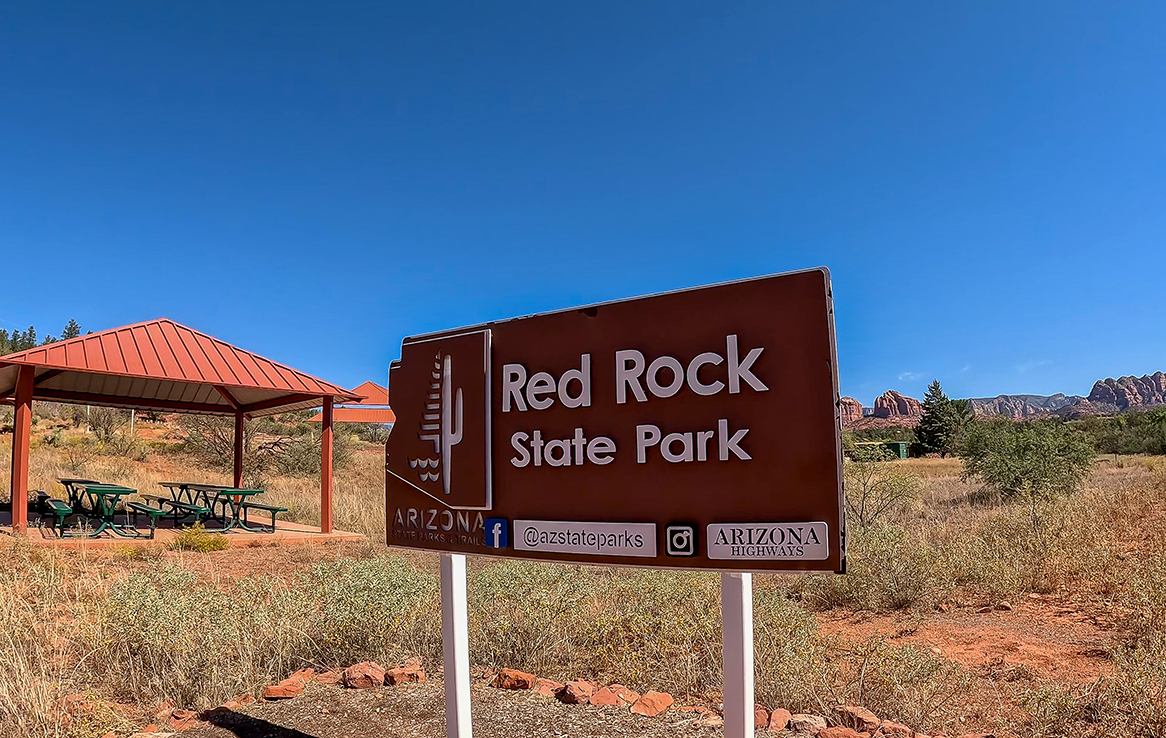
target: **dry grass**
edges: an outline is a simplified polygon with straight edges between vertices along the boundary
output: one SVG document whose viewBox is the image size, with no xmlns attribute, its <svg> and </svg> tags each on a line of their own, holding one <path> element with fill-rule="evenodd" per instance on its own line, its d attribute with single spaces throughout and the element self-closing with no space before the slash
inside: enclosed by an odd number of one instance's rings
<svg viewBox="0 0 1166 738">
<path fill-rule="evenodd" d="M 758 576 L 755 597 L 758 701 L 821 713 L 841 701 L 855 701 L 918 728 L 966 732 L 961 704 L 977 677 L 928 651 L 875 639 L 850 642 L 823 635 L 813 611 L 907 610 L 928 618 L 937 602 L 991 603 L 1027 592 L 1056 592 L 1091 598 L 1116 617 L 1113 669 L 1093 686 L 1070 688 L 1033 679 L 1007 691 L 992 683 L 1003 721 L 1019 734 L 1165 736 L 1166 581 L 1158 564 L 1166 553 L 1161 523 L 1166 494 L 1166 461 L 1120 456 L 1099 462 L 1084 491 L 1040 508 L 977 503 L 976 486 L 958 481 L 959 460 L 926 459 L 892 463 L 921 477 L 925 487 L 922 504 L 904 509 L 852 540 L 849 577 Z M 376 544 L 363 556 L 320 563 L 312 552 L 284 549 L 278 577 L 221 575 L 191 554 L 128 548 L 97 557 L 8 545 L 0 579 L 0 735 L 28 738 L 79 736 L 124 725 L 110 712 L 62 723 L 57 707 L 65 694 L 83 693 L 144 707 L 166 698 L 188 707 L 204 707 L 262 686 L 308 664 L 327 667 L 368 659 L 391 661 L 418 654 L 432 666 L 440 662 L 439 608 L 432 556 L 384 550 L 383 454 L 368 446 L 337 476 L 336 525 L 368 534 Z M 470 573 L 472 658 L 478 663 L 527 669 L 559 680 L 584 676 L 715 699 L 721 682 L 719 594 L 715 575 L 510 562 L 475 562 Z M 32 486 L 50 490 L 55 476 L 89 476 L 146 490 L 171 477 L 221 481 L 180 454 L 153 452 L 143 458 L 98 456 L 78 462 L 66 448 L 39 446 L 32 456 Z M 311 524 L 318 518 L 318 481 L 291 477 L 269 480 L 268 497 L 292 510 L 293 519 Z"/>
</svg>

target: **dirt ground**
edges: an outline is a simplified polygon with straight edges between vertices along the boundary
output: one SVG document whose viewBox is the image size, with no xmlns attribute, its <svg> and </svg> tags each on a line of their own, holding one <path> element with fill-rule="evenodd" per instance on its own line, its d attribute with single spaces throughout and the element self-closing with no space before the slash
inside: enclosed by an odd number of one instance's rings
<svg viewBox="0 0 1166 738">
<path fill-rule="evenodd" d="M 409 738 L 434 738 L 445 736 L 444 691 L 439 678 L 429 684 L 414 684 L 380 690 L 352 690 L 317 684 L 310 685 L 304 695 L 288 701 L 252 704 L 235 711 L 211 715 L 208 724 L 182 732 L 183 738 Z M 678 735 L 723 736 L 721 728 L 699 728 L 691 714 L 671 710 L 653 719 L 630 713 L 627 708 L 568 705 L 530 691 L 504 691 L 479 683 L 472 688 L 473 734 L 479 738 L 564 738 L 570 736 L 634 736 L 638 738 L 659 738 Z"/>
</svg>

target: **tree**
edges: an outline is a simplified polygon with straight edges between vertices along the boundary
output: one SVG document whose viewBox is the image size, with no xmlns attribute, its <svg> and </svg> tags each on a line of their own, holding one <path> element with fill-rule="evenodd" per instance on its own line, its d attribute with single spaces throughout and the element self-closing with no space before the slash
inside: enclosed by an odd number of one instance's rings
<svg viewBox="0 0 1166 738">
<path fill-rule="evenodd" d="M 844 484 L 848 518 L 864 530 L 886 515 L 902 512 L 921 497 L 923 488 L 920 479 L 892 461 L 890 453 L 884 447 L 857 445 L 847 451 L 852 460 L 844 465 Z"/>
<path fill-rule="evenodd" d="M 37 334 L 35 328 L 30 325 L 28 329 L 24 334 L 21 350 L 24 350 L 34 348 L 38 345 Z"/>
<path fill-rule="evenodd" d="M 1082 484 L 1094 461 L 1095 449 L 1087 436 L 1059 421 L 1037 421 L 1017 422 L 1002 419 L 971 424 L 967 429 L 959 450 L 964 461 L 963 480 L 976 479 L 1005 499 L 1023 498 L 1033 500 L 1045 500 L 1073 492 Z"/>
<path fill-rule="evenodd" d="M 81 330 L 79 324 L 74 319 L 70 319 L 63 330 L 60 339 L 65 340 L 78 337 L 81 335 Z"/>
<path fill-rule="evenodd" d="M 971 412 L 969 404 L 964 400 L 958 409 L 944 393 L 937 378 L 929 386 L 923 401 L 923 414 L 916 430 L 919 448 L 924 453 L 940 453 L 942 457 L 954 452 L 957 439 L 960 433 L 962 422 L 961 415 Z"/>
</svg>

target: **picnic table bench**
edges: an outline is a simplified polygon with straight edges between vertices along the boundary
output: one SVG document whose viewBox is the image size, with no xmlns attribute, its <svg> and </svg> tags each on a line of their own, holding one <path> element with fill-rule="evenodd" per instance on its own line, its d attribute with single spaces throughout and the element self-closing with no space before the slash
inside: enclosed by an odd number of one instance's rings
<svg viewBox="0 0 1166 738">
<path fill-rule="evenodd" d="M 42 501 L 41 513 L 42 517 L 46 517 L 51 519 L 50 529 L 54 530 L 59 537 L 65 537 L 65 522 L 67 518 L 75 514 L 74 510 L 67 502 L 52 498 L 48 498 Z"/>
<path fill-rule="evenodd" d="M 84 490 L 84 485 L 97 484 L 102 484 L 96 480 L 79 478 L 59 478 L 58 480 L 65 488 L 69 503 L 73 508 L 74 512 L 78 514 L 87 514 L 95 511 L 86 504 L 86 494 Z"/>
<path fill-rule="evenodd" d="M 71 493 L 72 503 L 68 505 L 71 513 L 63 514 L 63 508 L 50 500 L 48 504 L 62 516 L 53 515 L 55 525 L 59 526 L 60 537 L 67 537 L 64 531 L 64 519 L 73 514 L 77 514 L 78 504 L 83 508 L 81 513 L 100 522 L 97 528 L 87 534 L 88 537 L 95 537 L 108 530 L 118 536 L 130 538 L 143 537 L 134 526 L 116 524 L 115 517 L 119 511 L 125 513 L 129 522 L 128 508 L 121 504 L 121 498 L 136 493 L 136 489 L 123 486 L 98 483 L 85 480 L 70 479 L 66 489 L 76 488 L 79 492 L 75 495 Z"/>
<path fill-rule="evenodd" d="M 253 502 L 253 498 L 264 493 L 264 490 L 231 487 L 193 482 L 168 481 L 158 483 L 170 491 L 172 497 L 150 496 L 177 510 L 200 515 L 200 520 L 212 518 L 222 523 L 224 532 L 237 528 L 250 532 L 274 533 L 276 517 L 279 512 L 287 512 L 285 508 Z M 251 526 L 247 516 L 248 511 L 253 509 L 271 513 L 272 521 L 270 528 Z"/>
</svg>

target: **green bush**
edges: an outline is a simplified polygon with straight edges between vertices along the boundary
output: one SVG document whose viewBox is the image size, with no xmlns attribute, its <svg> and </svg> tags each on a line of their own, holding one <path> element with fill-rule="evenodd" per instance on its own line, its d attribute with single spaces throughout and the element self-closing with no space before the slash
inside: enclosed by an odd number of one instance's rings
<svg viewBox="0 0 1166 738">
<path fill-rule="evenodd" d="M 223 550 L 229 547 L 229 542 L 224 534 L 207 530 L 201 522 L 184 529 L 173 538 L 170 545 L 173 550 L 201 552 L 202 553 Z"/>
<path fill-rule="evenodd" d="M 1001 498 L 1046 499 L 1073 492 L 1082 484 L 1093 463 L 1095 452 L 1087 437 L 1063 423 L 1055 421 L 1013 422 L 1005 419 L 970 424 L 965 431 L 960 451 L 964 463 L 963 480 L 977 479 Z"/>
</svg>

